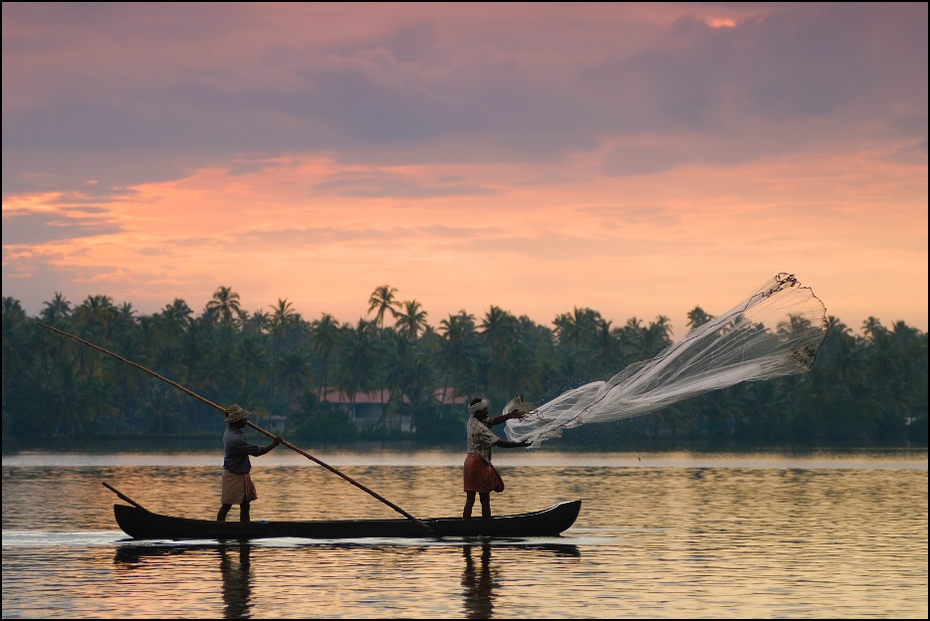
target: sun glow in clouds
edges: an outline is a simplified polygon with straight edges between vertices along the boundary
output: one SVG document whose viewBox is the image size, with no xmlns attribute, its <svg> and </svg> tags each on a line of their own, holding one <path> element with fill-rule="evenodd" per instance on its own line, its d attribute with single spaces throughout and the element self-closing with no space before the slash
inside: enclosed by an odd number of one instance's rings
<svg viewBox="0 0 930 621">
<path fill-rule="evenodd" d="M 736 26 L 736 20 L 731 18 L 710 18 L 705 21 L 713 28 L 732 28 Z"/>
</svg>

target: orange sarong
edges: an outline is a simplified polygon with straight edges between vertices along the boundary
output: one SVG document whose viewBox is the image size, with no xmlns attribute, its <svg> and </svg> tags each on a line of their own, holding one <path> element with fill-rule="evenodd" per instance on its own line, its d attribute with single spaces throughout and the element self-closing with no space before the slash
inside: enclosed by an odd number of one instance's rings
<svg viewBox="0 0 930 621">
<path fill-rule="evenodd" d="M 469 492 L 488 493 L 492 491 L 496 492 L 500 492 L 504 491 L 504 483 L 500 475 L 494 466 L 476 455 L 468 453 L 464 465 L 464 491 Z"/>
</svg>

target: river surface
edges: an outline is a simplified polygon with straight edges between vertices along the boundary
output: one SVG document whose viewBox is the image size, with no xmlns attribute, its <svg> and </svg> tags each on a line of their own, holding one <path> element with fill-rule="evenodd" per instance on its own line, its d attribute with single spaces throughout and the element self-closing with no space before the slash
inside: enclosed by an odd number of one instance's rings
<svg viewBox="0 0 930 621">
<path fill-rule="evenodd" d="M 926 450 L 792 454 L 566 453 L 531 450 L 494 453 L 507 490 L 491 496 L 494 514 L 527 512 L 579 497 L 583 502 L 577 522 L 559 538 L 503 540 L 389 540 L 320 541 L 275 538 L 247 543 L 134 541 L 118 530 L 111 506 L 121 501 L 100 483 L 106 482 L 153 512 L 211 519 L 218 508 L 222 453 L 82 454 L 27 453 L 2 456 L 2 618 L 663 618 L 731 617 L 746 618 L 928 618 L 928 463 Z M 252 462 L 259 498 L 252 506 L 252 520 L 395 518 L 399 514 L 326 470 L 282 448 Z M 314 454 L 417 517 L 453 516 L 462 512 L 461 454 L 439 452 Z M 228 519 L 239 519 L 236 506 Z"/>
</svg>

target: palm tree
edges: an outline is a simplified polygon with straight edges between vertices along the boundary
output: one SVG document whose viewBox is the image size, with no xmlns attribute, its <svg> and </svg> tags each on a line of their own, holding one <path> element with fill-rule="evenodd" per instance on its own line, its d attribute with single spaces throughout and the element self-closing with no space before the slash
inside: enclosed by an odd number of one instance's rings
<svg viewBox="0 0 930 621">
<path fill-rule="evenodd" d="M 505 389 L 503 385 L 506 381 L 504 373 L 507 363 L 507 357 L 516 342 L 518 322 L 514 315 L 492 304 L 480 326 L 482 330 L 481 335 L 486 343 L 489 356 L 486 369 L 486 382 L 491 391 Z"/>
<path fill-rule="evenodd" d="M 621 356 L 618 350 L 618 342 L 611 328 L 611 321 L 600 318 L 596 325 L 594 340 L 595 353 L 593 359 L 594 364 L 598 373 L 615 372 L 618 365 L 617 359 Z"/>
<path fill-rule="evenodd" d="M 507 386 L 507 394 L 512 395 L 529 393 L 535 388 L 533 374 L 533 352 L 519 339 L 510 350 L 499 366 L 502 371 L 500 380 L 502 385 Z"/>
<path fill-rule="evenodd" d="M 309 356 L 302 348 L 298 347 L 283 354 L 280 363 L 281 379 L 287 389 L 287 410 L 289 411 L 294 403 L 294 394 L 303 388 L 304 384 L 310 380 L 311 376 Z"/>
<path fill-rule="evenodd" d="M 398 317 L 398 309 L 400 305 L 394 295 L 398 290 L 388 285 L 381 285 L 374 290 L 369 300 L 369 312 L 376 310 L 376 320 L 380 326 L 380 345 L 383 350 L 387 350 L 387 345 L 384 341 L 384 315 L 389 310 L 394 318 Z M 381 417 L 383 418 L 386 412 L 384 397 L 384 385 L 385 381 L 383 377 L 381 381 L 380 394 Z"/>
<path fill-rule="evenodd" d="M 101 295 L 89 295 L 85 300 L 75 311 L 77 319 L 77 326 L 96 336 L 109 335 L 112 322 L 118 315 L 118 311 L 113 305 L 112 300 L 109 296 Z"/>
<path fill-rule="evenodd" d="M 299 319 L 300 315 L 294 309 L 293 304 L 286 299 L 278 299 L 277 304 L 271 305 L 272 311 L 270 319 L 272 332 L 285 330 Z"/>
<path fill-rule="evenodd" d="M 223 324 L 232 324 L 235 317 L 238 317 L 241 310 L 239 296 L 237 292 L 232 291 L 231 287 L 220 286 L 214 293 L 212 298 L 207 304 L 205 308 L 205 314 L 214 319 L 218 317 Z"/>
<path fill-rule="evenodd" d="M 271 306 L 273 312 L 271 316 L 272 346 L 272 372 L 271 377 L 269 399 L 273 401 L 275 388 L 275 372 L 277 365 L 277 347 L 280 334 L 285 331 L 294 321 L 299 320 L 299 316 L 294 309 L 292 304 L 286 299 L 279 298 L 277 304 Z"/>
<path fill-rule="evenodd" d="M 411 347 L 409 353 L 397 361 L 395 372 L 396 378 L 397 396 L 405 395 L 409 403 L 409 411 L 411 415 L 411 428 L 423 428 L 422 421 L 416 420 L 425 414 L 426 407 L 435 401 L 435 373 L 433 364 L 430 356 Z M 388 426 L 394 426 L 389 421 Z"/>
<path fill-rule="evenodd" d="M 118 307 L 118 311 L 121 318 L 130 322 L 135 320 L 134 316 L 136 312 L 133 308 L 132 303 L 128 302 L 124 302 Z"/>
<path fill-rule="evenodd" d="M 56 380 L 50 393 L 52 397 L 52 407 L 54 414 L 54 425 L 58 429 L 53 429 L 52 436 L 56 432 L 68 434 L 75 432 L 80 433 L 83 429 L 83 399 L 77 381 L 79 371 L 74 359 L 66 357 L 58 359 L 54 376 Z"/>
<path fill-rule="evenodd" d="M 829 333 L 834 334 L 841 334 L 846 335 L 851 333 L 851 329 L 838 318 L 830 314 L 827 318 L 827 328 Z"/>
<path fill-rule="evenodd" d="M 663 315 L 659 315 L 654 322 L 650 322 L 645 331 L 643 341 L 646 357 L 653 357 L 672 343 L 673 329 L 669 318 Z"/>
<path fill-rule="evenodd" d="M 322 371 L 320 375 L 320 391 L 319 395 L 320 401 L 325 399 L 330 360 L 340 343 L 342 338 L 339 323 L 331 314 L 324 313 L 321 318 L 312 322 L 310 341 L 311 347 L 321 355 L 322 361 Z"/>
<path fill-rule="evenodd" d="M 184 327 L 190 322 L 193 312 L 183 299 L 177 298 L 170 305 L 166 305 L 162 312 L 163 316 L 172 322 Z"/>
<path fill-rule="evenodd" d="M 353 402 L 358 391 L 369 391 L 375 389 L 379 373 L 380 350 L 376 323 L 362 318 L 358 323 L 357 328 L 345 327 L 344 343 L 340 377 L 342 386 Z"/>
<path fill-rule="evenodd" d="M 440 401 L 440 406 L 444 405 L 446 394 L 446 389 L 451 382 L 455 385 L 460 385 L 460 379 L 470 378 L 474 376 L 479 346 L 474 320 L 474 316 L 462 309 L 457 315 L 450 314 L 448 319 L 440 320 L 440 330 L 444 333 L 440 347 L 440 362 L 444 370 L 443 379 L 443 390 Z"/>
<path fill-rule="evenodd" d="M 906 349 L 918 341 L 919 337 L 919 330 L 909 326 L 903 321 L 899 320 L 894 323 L 891 331 L 902 350 Z"/>
<path fill-rule="evenodd" d="M 882 328 L 871 331 L 871 342 L 869 350 L 870 374 L 880 390 L 885 389 L 888 383 L 896 373 L 895 373 L 900 363 L 901 353 L 890 331 Z"/>
<path fill-rule="evenodd" d="M 21 374 L 29 373 L 34 352 L 26 336 L 27 316 L 19 301 L 11 297 L 2 297 L 2 376 L 4 417 L 7 410 L 7 387 L 10 382 Z M 45 338 L 60 344 L 63 339 L 46 336 Z"/>
<path fill-rule="evenodd" d="M 499 307 L 492 305 L 480 325 L 483 335 L 493 358 L 501 358 L 505 356 L 508 349 L 512 346 L 515 337 L 517 324 L 516 317 Z"/>
<path fill-rule="evenodd" d="M 271 322 L 271 314 L 265 311 L 258 309 L 251 314 L 246 327 L 256 334 L 261 334 L 270 328 Z"/>
<path fill-rule="evenodd" d="M 403 310 L 396 314 L 397 319 L 396 326 L 398 332 L 406 338 L 410 342 L 415 342 L 421 331 L 425 330 L 429 327 L 426 320 L 427 314 L 418 301 L 414 300 L 409 300 L 402 303 Z"/>
<path fill-rule="evenodd" d="M 707 313 L 699 306 L 695 306 L 692 310 L 687 313 L 688 320 L 687 325 L 691 330 L 714 319 L 714 316 Z"/>
<path fill-rule="evenodd" d="M 863 345 L 863 339 L 854 337 L 848 334 L 842 334 L 836 338 L 837 343 L 827 350 L 831 357 L 826 359 L 831 361 L 832 372 L 841 383 L 846 393 L 856 398 L 862 396 L 861 390 L 866 372 L 865 366 L 866 362 L 866 351 Z"/>
<path fill-rule="evenodd" d="M 556 317 L 553 323 L 556 327 L 556 333 L 558 341 L 565 351 L 567 356 L 574 358 L 577 366 L 576 371 L 587 377 L 597 373 L 597 340 L 603 336 L 603 328 L 599 326 L 603 319 L 598 311 L 588 308 L 581 308 L 575 307 L 572 313 L 564 313 Z"/>
<path fill-rule="evenodd" d="M 165 306 L 161 314 L 162 322 L 168 340 L 173 344 L 182 340 L 185 330 L 190 323 L 193 312 L 183 299 L 177 298 L 171 304 Z"/>
<path fill-rule="evenodd" d="M 75 309 L 76 326 L 81 334 L 98 343 L 108 339 L 119 315 L 109 296 L 101 295 L 89 295 L 82 304 Z M 95 371 L 100 360 L 99 356 L 92 354 L 85 348 L 80 348 L 78 352 L 80 368 L 89 376 Z"/>
<path fill-rule="evenodd" d="M 131 302 L 123 302 L 117 309 L 117 322 L 120 332 L 131 333 L 135 330 L 137 320 L 135 316 L 136 311 L 133 308 Z"/>
<path fill-rule="evenodd" d="M 874 341 L 876 335 L 884 331 L 885 329 L 877 318 L 870 316 L 863 322 L 862 330 L 867 340 Z"/>
<path fill-rule="evenodd" d="M 42 303 L 45 307 L 41 314 L 42 318 L 45 323 L 51 324 L 60 319 L 66 319 L 70 316 L 71 310 L 71 303 L 65 298 L 61 292 L 55 292 L 52 300 Z"/>
<path fill-rule="evenodd" d="M 144 318 L 152 321 L 153 340 L 152 344 L 152 360 L 158 363 L 157 369 L 160 368 L 163 374 L 169 374 L 174 363 L 181 350 L 181 343 L 184 332 L 184 324 L 172 307 L 168 306 L 162 314 Z"/>
<path fill-rule="evenodd" d="M 262 345 L 259 337 L 254 335 L 248 335 L 239 342 L 238 351 L 238 355 L 241 361 L 243 373 L 243 380 L 241 386 L 241 392 L 253 390 L 251 383 L 266 367 L 266 350 Z"/>
<path fill-rule="evenodd" d="M 644 358 L 644 330 L 641 320 L 634 316 L 630 318 L 617 334 L 624 357 L 629 361 L 637 361 Z"/>
<path fill-rule="evenodd" d="M 117 388 L 118 406 L 121 416 L 115 424 L 124 431 L 134 430 L 133 421 L 136 406 L 148 385 L 147 376 L 128 364 L 116 364 L 112 369 L 109 380 Z M 137 321 L 131 314 L 127 316 L 123 311 L 127 305 L 131 307 L 130 303 L 124 303 L 119 308 L 118 328 L 115 333 L 113 340 L 115 351 L 134 357 L 138 355 L 140 338 Z"/>
<path fill-rule="evenodd" d="M 88 431 L 97 432 L 100 430 L 101 414 L 111 413 L 112 409 L 108 406 L 111 400 L 113 389 L 113 384 L 109 379 L 102 376 L 96 376 L 87 379 L 82 389 L 85 401 L 85 407 L 83 408 L 89 415 L 87 422 Z"/>
<path fill-rule="evenodd" d="M 192 320 L 189 324 L 184 336 L 181 348 L 181 354 L 187 369 L 187 379 L 188 383 L 202 376 L 201 366 L 207 356 L 209 350 L 211 324 L 205 318 L 201 317 Z"/>
<path fill-rule="evenodd" d="M 593 339 L 598 330 L 598 321 L 602 319 L 599 313 L 589 308 L 581 308 L 575 307 L 571 314 L 565 313 L 558 316 L 553 322 L 556 326 L 559 341 L 564 344 L 569 344 L 577 350 L 585 348 Z"/>
<path fill-rule="evenodd" d="M 376 320 L 380 326 L 380 330 L 383 337 L 384 325 L 384 315 L 389 310 L 394 318 L 398 315 L 396 310 L 399 306 L 394 294 L 399 291 L 395 288 L 391 287 L 387 285 L 383 285 L 376 288 L 371 295 L 369 301 L 369 313 L 376 309 Z"/>
</svg>

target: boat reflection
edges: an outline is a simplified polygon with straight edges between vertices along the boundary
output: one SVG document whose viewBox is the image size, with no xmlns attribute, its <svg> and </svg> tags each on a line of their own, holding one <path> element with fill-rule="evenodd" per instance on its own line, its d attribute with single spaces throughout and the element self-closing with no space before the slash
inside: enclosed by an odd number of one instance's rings
<svg viewBox="0 0 930 621">
<path fill-rule="evenodd" d="M 182 546 L 176 545 L 141 545 L 127 544 L 117 548 L 114 558 L 115 563 L 132 567 L 141 565 L 145 558 L 167 556 L 183 554 L 192 550 L 217 549 L 217 545 L 205 545 L 201 546 L 189 545 Z"/>
<path fill-rule="evenodd" d="M 462 548 L 465 564 L 461 580 L 464 609 L 466 618 L 471 619 L 489 619 L 493 617 L 495 593 L 499 571 L 492 562 L 492 545 L 489 541 L 478 545 L 467 544 Z M 513 545 L 501 546 L 502 547 L 549 551 L 561 556 L 580 557 L 580 552 L 576 545 L 549 544 Z M 475 562 L 476 548 L 480 548 L 479 563 L 477 567 Z"/>
<path fill-rule="evenodd" d="M 369 551 L 372 558 L 388 557 L 384 551 L 399 550 L 405 555 L 432 552 L 448 558 L 461 550 L 465 565 L 460 578 L 463 616 L 469 619 L 493 619 L 496 598 L 500 595 L 502 573 L 513 567 L 514 556 L 538 558 L 551 556 L 574 558 L 580 557 L 579 547 L 572 545 L 512 540 L 447 541 L 447 545 L 386 545 L 383 541 L 372 544 L 334 542 L 294 545 L 279 549 L 271 549 L 255 546 L 246 541 L 235 541 L 203 543 L 170 543 L 126 544 L 117 548 L 114 561 L 125 574 L 137 580 L 152 576 L 166 576 L 166 566 L 173 568 L 171 574 L 193 571 L 200 575 L 219 561 L 223 608 L 222 617 L 229 619 L 250 618 L 255 612 L 256 602 L 268 594 L 256 590 L 256 580 L 251 561 L 254 546 L 258 547 L 256 565 L 259 575 L 272 569 L 264 560 L 286 558 L 288 563 L 298 559 L 303 563 L 307 558 L 301 551 L 330 557 L 329 551 L 345 551 L 358 550 Z M 188 554 L 187 562 L 164 562 L 165 557 L 175 557 Z M 352 566 L 347 572 L 355 576 L 358 567 Z"/>
</svg>

